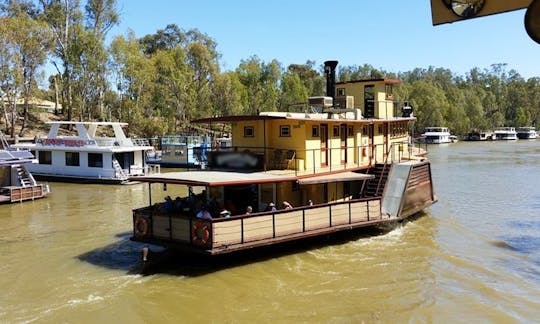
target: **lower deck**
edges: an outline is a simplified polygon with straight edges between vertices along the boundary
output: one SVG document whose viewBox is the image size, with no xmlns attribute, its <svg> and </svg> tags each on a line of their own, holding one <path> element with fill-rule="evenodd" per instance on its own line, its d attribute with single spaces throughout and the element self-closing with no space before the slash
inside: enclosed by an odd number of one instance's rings
<svg viewBox="0 0 540 324">
<path fill-rule="evenodd" d="M 397 217 L 386 216 L 381 213 L 381 198 L 352 200 L 347 202 L 307 206 L 285 210 L 274 211 L 205 220 L 174 213 L 165 213 L 154 210 L 150 207 L 141 208 L 134 211 L 133 215 L 134 235 L 133 240 L 150 243 L 157 243 L 198 253 L 215 255 L 267 245 L 275 244 L 307 237 L 333 233 L 339 231 L 375 225 L 398 220 Z"/>
</svg>

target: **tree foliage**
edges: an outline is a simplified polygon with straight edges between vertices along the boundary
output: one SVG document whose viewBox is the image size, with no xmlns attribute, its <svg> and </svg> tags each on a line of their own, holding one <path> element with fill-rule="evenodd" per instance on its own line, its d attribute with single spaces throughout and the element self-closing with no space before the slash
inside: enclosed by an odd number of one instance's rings
<svg viewBox="0 0 540 324">
<path fill-rule="evenodd" d="M 221 71 L 218 45 L 214 39 L 197 29 L 185 30 L 174 24 L 139 38 L 131 31 L 113 38 L 110 44 L 106 44 L 107 34 L 121 19 L 114 0 L 0 0 L 0 109 L 12 135 L 23 115 L 20 131 L 21 136 L 27 123 L 27 105 L 22 109 L 15 104 L 15 98 L 31 98 L 38 95 L 39 70 L 43 68 L 47 57 L 53 64 L 57 73 L 49 77 L 48 99 L 62 101 L 61 117 L 68 120 L 118 120 L 130 123 L 128 131 L 140 136 L 149 136 L 192 131 L 190 120 L 203 117 L 225 115 L 256 114 L 260 111 L 305 111 L 309 109 L 306 103 L 309 96 L 325 95 L 325 80 L 322 66 L 310 60 L 303 64 L 292 64 L 286 67 L 276 60 L 265 62 L 255 55 L 242 60 L 234 70 Z M 448 126 L 455 134 L 464 134 L 473 129 L 491 129 L 498 126 L 514 126 L 537 125 L 540 121 L 540 78 L 536 77 L 526 80 L 504 63 L 495 64 L 486 69 L 474 68 L 464 75 L 456 75 L 450 69 L 433 67 L 417 68 L 396 74 L 365 64 L 338 67 L 337 80 L 342 81 L 365 79 L 398 78 L 404 81 L 394 89 L 394 97 L 402 104 L 406 101 L 413 105 L 417 121 L 414 126 L 414 132 L 419 133 L 427 126 Z"/>
</svg>

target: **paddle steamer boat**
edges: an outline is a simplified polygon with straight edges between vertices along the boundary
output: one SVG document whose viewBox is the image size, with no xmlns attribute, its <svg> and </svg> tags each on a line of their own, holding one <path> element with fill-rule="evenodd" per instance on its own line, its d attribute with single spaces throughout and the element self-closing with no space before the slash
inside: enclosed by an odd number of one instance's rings
<svg viewBox="0 0 540 324">
<path fill-rule="evenodd" d="M 276 112 L 264 112 L 251 116 L 215 117 L 193 121 L 204 125 L 229 124 L 232 130 L 232 146 L 208 153 L 208 169 L 191 172 L 175 172 L 139 177 L 139 181 L 149 183 L 149 200 L 147 206 L 132 211 L 133 230 L 132 240 L 170 247 L 192 253 L 211 255 L 222 254 L 365 227 L 397 223 L 421 211 L 436 201 L 432 183 L 430 162 L 423 156 L 426 152 L 409 145 L 408 125 L 415 120 L 409 108 L 402 108 L 393 101 L 391 89 L 400 80 L 378 79 L 334 83 L 336 61 L 326 61 L 325 65 L 328 97 L 310 98 L 310 104 L 318 106 L 308 113 Z M 171 191 L 174 186 L 185 187 L 186 196 L 154 202 L 162 190 Z"/>
<path fill-rule="evenodd" d="M 122 128 L 129 124 L 118 122 L 86 122 L 60 121 L 58 122 L 48 122 L 51 126 L 47 136 L 38 138 L 35 143 L 20 143 L 11 146 L 15 148 L 28 150 L 35 155 L 39 163 L 28 165 L 28 169 L 36 178 L 57 181 L 88 183 L 105 183 L 120 184 L 129 183 L 128 178 L 135 176 L 142 176 L 159 171 L 158 167 L 146 164 L 145 159 L 145 152 L 154 149 L 146 140 L 127 138 Z M 69 135 L 61 135 L 63 131 Z"/>
</svg>

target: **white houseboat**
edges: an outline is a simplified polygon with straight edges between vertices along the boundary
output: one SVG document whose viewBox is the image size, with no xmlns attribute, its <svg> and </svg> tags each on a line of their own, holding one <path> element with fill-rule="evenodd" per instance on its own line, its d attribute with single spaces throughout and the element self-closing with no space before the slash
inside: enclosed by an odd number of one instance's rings
<svg viewBox="0 0 540 324">
<path fill-rule="evenodd" d="M 147 165 L 145 161 L 146 152 L 153 149 L 147 141 L 136 139 L 127 138 L 122 128 L 128 123 L 114 122 L 83 122 L 61 121 L 59 122 L 49 122 L 51 128 L 47 136 L 38 138 L 35 143 L 21 143 L 11 146 L 20 149 L 30 150 L 38 160 L 37 164 L 28 165 L 28 170 L 33 173 L 36 178 L 59 181 L 93 183 L 129 183 L 128 178 L 134 176 L 142 176 L 159 171 L 151 165 Z"/>
<path fill-rule="evenodd" d="M 2 147 L 0 149 L 0 203 L 6 203 L 21 202 L 27 200 L 33 200 L 45 197 L 49 192 L 48 186 L 37 183 L 32 174 L 28 171 L 26 167 L 36 162 L 33 155 L 29 151 L 23 150 L 22 151 L 11 149 L 2 132 L 0 132 L 0 139 Z"/>
<path fill-rule="evenodd" d="M 518 140 L 517 133 L 514 127 L 499 127 L 494 130 L 495 139 L 498 140 Z"/>
<path fill-rule="evenodd" d="M 519 127 L 516 129 L 517 135 L 517 137 L 520 139 L 536 139 L 538 136 L 538 134 L 535 128 L 533 127 Z"/>
<path fill-rule="evenodd" d="M 154 156 L 147 157 L 147 162 L 152 163 L 156 163 L 164 167 L 188 168 L 195 167 L 200 167 L 206 163 L 207 159 L 207 152 L 211 149 L 212 141 L 212 137 L 201 135 L 169 135 L 158 137 L 158 147 L 159 149 Z"/>
<path fill-rule="evenodd" d="M 424 156 L 426 152 L 409 145 L 408 125 L 417 119 L 392 99 L 392 86 L 401 81 L 394 79 L 375 79 L 334 83 L 336 61 L 327 61 L 324 66 L 327 77 L 327 95 L 311 113 L 263 112 L 257 115 L 216 117 L 192 121 L 204 125 L 229 124 L 232 130 L 232 146 L 222 150 L 213 150 L 208 155 L 208 169 L 189 172 L 174 172 L 136 178 L 150 187 L 147 205 L 133 209 L 133 240 L 169 247 L 192 253 L 210 255 L 223 254 L 343 231 L 385 224 L 395 224 L 425 209 L 436 201 L 432 183 L 430 163 Z"/>
<path fill-rule="evenodd" d="M 422 136 L 422 142 L 429 144 L 436 144 L 451 143 L 452 141 L 451 135 L 449 129 L 446 127 L 426 127 Z"/>
</svg>

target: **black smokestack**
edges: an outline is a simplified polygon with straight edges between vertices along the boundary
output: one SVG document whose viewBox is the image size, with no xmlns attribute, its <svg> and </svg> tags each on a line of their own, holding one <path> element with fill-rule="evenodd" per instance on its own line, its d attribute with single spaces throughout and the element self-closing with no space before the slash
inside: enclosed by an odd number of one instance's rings
<svg viewBox="0 0 540 324">
<path fill-rule="evenodd" d="M 335 69 L 338 63 L 338 61 L 325 61 L 324 64 L 324 69 L 326 76 L 326 95 L 335 99 L 335 81 L 336 83 Z"/>
</svg>

